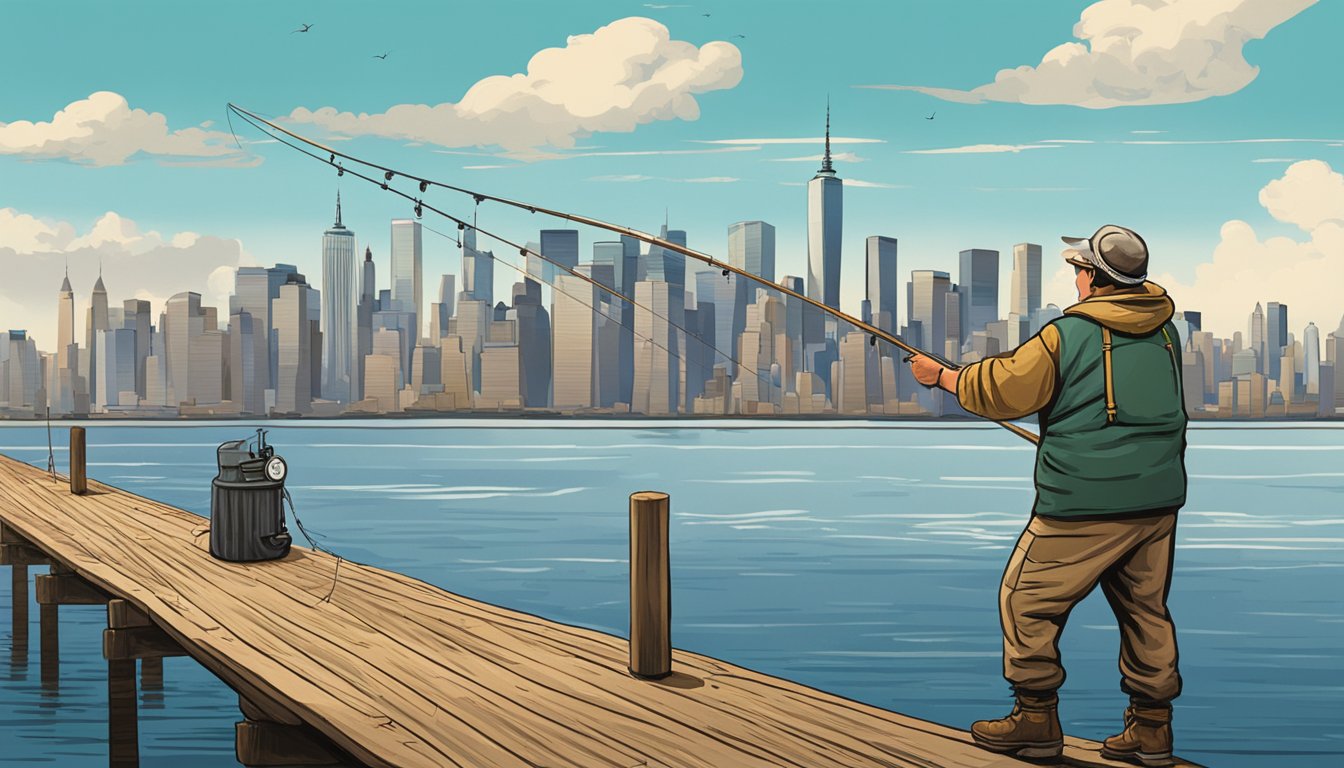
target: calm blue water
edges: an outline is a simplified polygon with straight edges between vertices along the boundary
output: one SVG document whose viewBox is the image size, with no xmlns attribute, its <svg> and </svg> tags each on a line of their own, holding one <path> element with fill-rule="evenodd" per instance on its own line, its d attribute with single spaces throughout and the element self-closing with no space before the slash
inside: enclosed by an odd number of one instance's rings
<svg viewBox="0 0 1344 768">
<path fill-rule="evenodd" d="M 289 484 L 305 524 L 345 557 L 404 572 L 464 595 L 622 636 L 628 628 L 627 494 L 646 489 L 672 493 L 673 644 L 884 707 L 963 727 L 976 718 L 1002 715 L 1011 703 L 1001 673 L 996 587 L 1031 500 L 1031 446 L 995 427 L 838 425 L 739 429 L 680 424 L 603 428 L 441 421 L 272 425 L 271 440 L 291 466 Z M 1172 602 L 1187 689 L 1175 712 L 1178 752 L 1213 766 L 1334 766 L 1344 758 L 1344 428 L 1230 428 L 1220 425 L 1190 431 L 1190 501 L 1181 517 Z M 39 682 L 37 607 L 32 606 L 28 657 L 9 655 L 8 675 L 0 674 L 0 765 L 105 766 L 105 664 L 100 655 L 101 608 L 62 607 L 60 690 L 44 690 Z M 88 433 L 90 476 L 207 516 L 216 444 L 249 435 L 248 425 L 93 425 Z M 232 766 L 236 695 L 189 659 L 168 659 L 164 692 L 141 693 L 142 766 Z M 1118 692 L 1117 631 L 1105 600 L 1094 594 L 1072 615 L 1061 646 L 1068 670 L 1061 712 L 1068 733 L 1100 739 L 1115 730 L 1126 699 Z M 45 467 L 47 434 L 40 426 L 0 426 L 0 452 Z M 0 578 L 0 653 L 11 647 L 9 577 Z M 57 465 L 64 471 L 66 429 L 57 430 Z"/>
</svg>

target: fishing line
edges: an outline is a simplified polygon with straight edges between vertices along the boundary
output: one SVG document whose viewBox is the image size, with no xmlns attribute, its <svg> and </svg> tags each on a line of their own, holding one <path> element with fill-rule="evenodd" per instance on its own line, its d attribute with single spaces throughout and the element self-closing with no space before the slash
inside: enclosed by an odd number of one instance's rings
<svg viewBox="0 0 1344 768">
<path fill-rule="evenodd" d="M 326 595 L 318 602 L 329 602 L 337 585 L 340 568 L 344 558 L 326 547 L 317 543 L 307 530 L 297 514 L 293 500 L 288 488 L 283 488 L 283 495 L 290 508 L 291 515 L 298 529 L 313 549 L 330 555 L 336 558 L 336 566 L 333 574 L 331 587 Z"/>
</svg>

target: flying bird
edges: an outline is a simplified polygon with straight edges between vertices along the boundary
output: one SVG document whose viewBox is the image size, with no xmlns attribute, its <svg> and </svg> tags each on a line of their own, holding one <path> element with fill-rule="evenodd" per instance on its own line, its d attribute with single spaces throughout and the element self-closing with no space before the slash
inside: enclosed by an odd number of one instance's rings
<svg viewBox="0 0 1344 768">
<path fill-rule="evenodd" d="M 390 52 L 379 55 L 375 55 L 371 57 L 373 58 L 380 59 L 380 60 L 384 60 L 386 59 Z"/>
<path fill-rule="evenodd" d="M 311 24 L 301 24 L 302 28 L 300 29 L 292 30 L 290 34 L 297 33 L 305 33 L 309 31 L 313 25 Z"/>
<path fill-rule="evenodd" d="M 746 36 L 742 34 L 735 34 L 733 38 L 746 39 Z"/>
<path fill-rule="evenodd" d="M 712 15 L 709 13 L 703 13 L 702 16 L 708 18 Z"/>
<path fill-rule="evenodd" d="M 931 120 L 935 119 L 936 114 L 936 110 L 935 112 L 925 118 L 927 120 Z"/>
</svg>

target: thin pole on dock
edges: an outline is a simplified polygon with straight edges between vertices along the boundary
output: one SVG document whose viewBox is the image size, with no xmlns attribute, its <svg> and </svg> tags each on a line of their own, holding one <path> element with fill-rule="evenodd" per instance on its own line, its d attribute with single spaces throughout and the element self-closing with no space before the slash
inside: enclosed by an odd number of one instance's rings
<svg viewBox="0 0 1344 768">
<path fill-rule="evenodd" d="M 71 427 L 69 449 L 70 477 L 71 494 L 83 495 L 87 490 L 86 467 L 86 432 L 84 427 Z"/>
<path fill-rule="evenodd" d="M 668 551 L 669 497 L 666 493 L 646 491 L 631 494 L 630 502 L 630 672 L 638 678 L 657 679 L 671 674 L 671 644 L 670 635 L 671 615 L 670 568 Z"/>
</svg>

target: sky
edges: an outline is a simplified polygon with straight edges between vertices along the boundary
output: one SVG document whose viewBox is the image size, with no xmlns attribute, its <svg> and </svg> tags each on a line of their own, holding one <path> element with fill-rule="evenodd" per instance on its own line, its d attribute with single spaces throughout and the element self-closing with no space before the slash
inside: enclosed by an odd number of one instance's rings
<svg viewBox="0 0 1344 768">
<path fill-rule="evenodd" d="M 409 204 L 303 157 L 226 115 L 231 101 L 356 155 L 451 183 L 656 232 L 666 218 L 698 250 L 726 256 L 728 225 L 758 218 L 777 227 L 777 276 L 806 274 L 806 183 L 817 170 L 828 98 L 836 169 L 845 184 L 841 307 L 855 313 L 864 290 L 863 239 L 880 234 L 899 239 L 899 271 L 941 268 L 957 279 L 957 251 L 971 247 L 1001 250 L 1002 312 L 1006 312 L 1013 243 L 1043 243 L 1046 301 L 1070 304 L 1072 275 L 1059 269 L 1059 235 L 1087 235 L 1107 222 L 1130 226 L 1150 244 L 1152 276 L 1222 337 L 1242 330 L 1255 301 L 1287 303 L 1295 335 L 1311 320 L 1329 333 L 1344 313 L 1344 104 L 1338 97 L 1344 3 L 1306 0 L 897 1 L 658 3 L 593 1 L 457 3 L 237 2 L 227 4 L 6 1 L 0 13 L 10 34 L 0 53 L 0 92 L 0 326 L 30 330 L 43 350 L 54 349 L 56 294 L 67 263 L 78 301 L 85 302 L 101 267 L 111 299 L 163 298 L 190 289 L 223 306 L 237 265 L 291 263 L 318 282 L 321 234 L 332 222 L 338 185 L 346 224 L 373 253 L 386 288 L 389 219 L 412 216 Z M 425 200 L 523 243 L 565 223 L 431 189 Z M 461 273 L 460 255 L 450 240 L 426 235 L 424 274 Z M 496 295 L 506 295 L 519 274 L 498 266 Z M 609 234 L 581 228 L 581 255 Z"/>
</svg>

